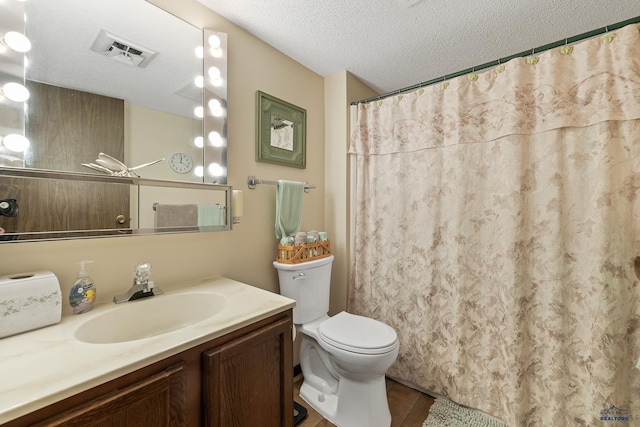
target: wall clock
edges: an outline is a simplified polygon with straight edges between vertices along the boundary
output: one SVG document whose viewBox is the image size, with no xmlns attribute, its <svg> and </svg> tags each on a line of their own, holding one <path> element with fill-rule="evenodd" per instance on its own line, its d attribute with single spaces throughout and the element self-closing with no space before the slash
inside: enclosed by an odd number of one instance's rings
<svg viewBox="0 0 640 427">
<path fill-rule="evenodd" d="M 193 161 L 190 155 L 183 153 L 176 153 L 172 154 L 169 160 L 169 165 L 173 171 L 177 172 L 182 174 L 187 173 L 192 169 L 193 165 Z"/>
</svg>

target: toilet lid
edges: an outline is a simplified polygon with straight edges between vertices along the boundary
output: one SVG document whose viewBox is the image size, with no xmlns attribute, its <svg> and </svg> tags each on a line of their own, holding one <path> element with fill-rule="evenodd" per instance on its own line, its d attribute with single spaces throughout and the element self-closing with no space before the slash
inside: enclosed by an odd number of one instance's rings
<svg viewBox="0 0 640 427">
<path fill-rule="evenodd" d="M 369 354 L 379 354 L 388 352 L 393 349 L 397 342 L 397 335 L 393 328 L 382 322 L 366 317 L 355 315 L 346 312 L 342 312 L 322 322 L 318 327 L 319 336 L 324 342 L 344 350 L 356 353 Z"/>
</svg>

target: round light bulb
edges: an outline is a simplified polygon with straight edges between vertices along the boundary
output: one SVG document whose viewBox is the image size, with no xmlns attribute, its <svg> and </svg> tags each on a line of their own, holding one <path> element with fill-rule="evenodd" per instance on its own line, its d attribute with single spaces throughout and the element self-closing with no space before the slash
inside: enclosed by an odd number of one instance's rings
<svg viewBox="0 0 640 427">
<path fill-rule="evenodd" d="M 208 170 L 211 175 L 214 176 L 222 176 L 224 172 L 223 168 L 217 163 L 213 163 L 208 166 Z"/>
<path fill-rule="evenodd" d="M 208 134 L 208 138 L 213 147 L 221 147 L 223 144 L 223 140 L 220 134 L 216 131 L 213 131 Z"/>
<path fill-rule="evenodd" d="M 204 116 L 204 110 L 202 106 L 197 106 L 194 110 L 194 112 L 195 116 L 199 118 L 203 118 Z"/>
<path fill-rule="evenodd" d="M 29 39 L 23 34 L 15 31 L 8 31 L 2 39 L 3 43 L 15 51 L 23 53 L 28 52 L 31 48 L 31 43 Z"/>
<path fill-rule="evenodd" d="M 213 86 L 218 87 L 222 86 L 223 82 L 222 78 L 218 77 L 220 78 L 212 79 L 212 81 L 211 82 Z"/>
<path fill-rule="evenodd" d="M 204 175 L 204 170 L 203 166 L 196 166 L 194 169 L 194 174 L 199 177 L 203 177 Z"/>
<path fill-rule="evenodd" d="M 199 136 L 194 139 L 194 145 L 199 148 L 201 148 L 205 145 L 204 144 L 203 140 L 204 141 L 202 136 Z"/>
<path fill-rule="evenodd" d="M 219 48 L 211 48 L 210 51 L 211 56 L 215 58 L 219 58 L 221 57 L 223 53 L 222 48 L 218 47 Z"/>
<path fill-rule="evenodd" d="M 2 94 L 12 101 L 19 102 L 23 102 L 29 99 L 30 94 L 27 88 L 22 85 L 14 82 L 10 82 L 3 85 L 1 90 Z"/>
<path fill-rule="evenodd" d="M 2 144 L 7 148 L 12 151 L 17 152 L 25 152 L 30 146 L 30 141 L 25 137 L 21 135 L 17 134 L 10 134 L 2 138 Z"/>
<path fill-rule="evenodd" d="M 213 66 L 209 68 L 208 73 L 209 77 L 213 80 L 217 79 L 221 77 L 221 73 L 220 69 L 214 66 Z"/>
<path fill-rule="evenodd" d="M 208 40 L 208 42 L 211 48 L 216 49 L 220 47 L 221 45 L 221 39 L 216 35 L 211 35 Z"/>
<path fill-rule="evenodd" d="M 203 88 L 204 86 L 204 77 L 202 76 L 197 76 L 195 79 L 195 85 L 199 88 Z"/>
<path fill-rule="evenodd" d="M 195 48 L 195 54 L 197 58 L 203 59 L 204 57 L 204 50 L 203 46 L 199 46 Z"/>
<path fill-rule="evenodd" d="M 214 98 L 209 100 L 208 105 L 211 110 L 214 111 L 221 109 L 221 104 L 219 100 Z"/>
</svg>

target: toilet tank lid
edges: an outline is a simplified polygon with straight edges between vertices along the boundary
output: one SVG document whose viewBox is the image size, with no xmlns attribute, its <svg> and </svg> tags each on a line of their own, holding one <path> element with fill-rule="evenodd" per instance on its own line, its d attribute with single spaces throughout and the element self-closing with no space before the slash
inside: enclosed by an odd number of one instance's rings
<svg viewBox="0 0 640 427">
<path fill-rule="evenodd" d="M 367 317 L 351 314 L 343 311 L 324 321 L 319 325 L 318 330 L 322 339 L 339 347 L 349 347 L 355 349 L 369 350 L 384 349 L 394 345 L 397 340 L 397 335 L 394 329 L 382 322 Z"/>
</svg>

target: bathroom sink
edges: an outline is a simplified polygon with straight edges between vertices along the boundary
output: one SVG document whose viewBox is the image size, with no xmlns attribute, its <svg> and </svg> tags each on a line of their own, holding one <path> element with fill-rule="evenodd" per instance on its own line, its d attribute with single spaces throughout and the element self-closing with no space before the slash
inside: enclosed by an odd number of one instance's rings
<svg viewBox="0 0 640 427">
<path fill-rule="evenodd" d="M 226 297 L 217 294 L 202 292 L 165 294 L 129 302 L 119 305 L 84 322 L 76 329 L 75 336 L 78 340 L 89 343 L 117 343 L 131 341 L 155 336 L 177 330 L 210 318 L 223 310 L 226 305 Z"/>
</svg>

